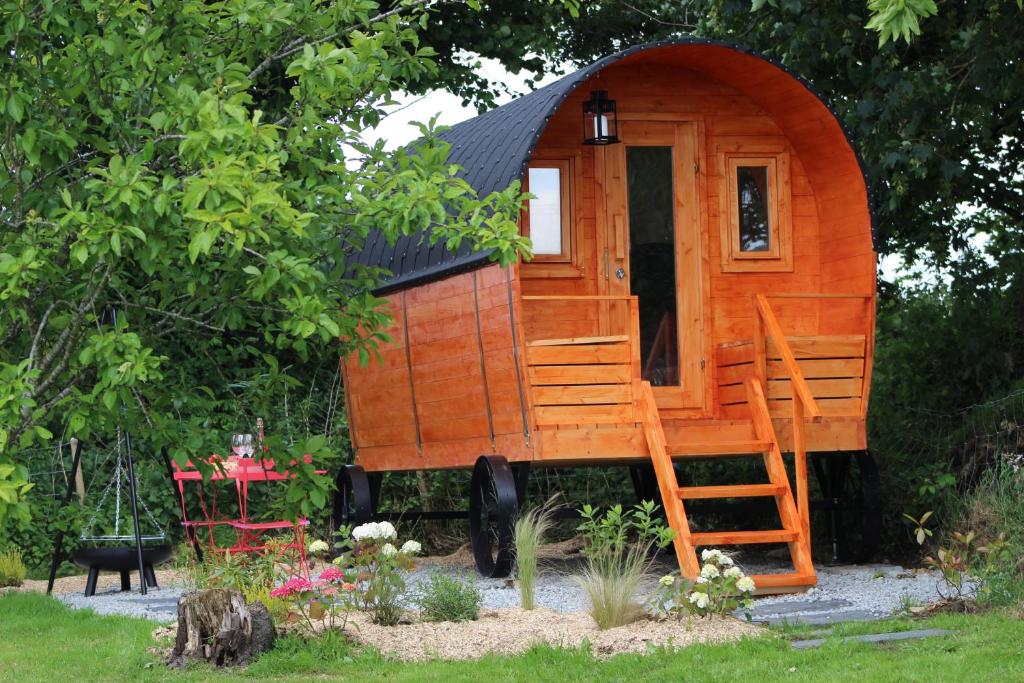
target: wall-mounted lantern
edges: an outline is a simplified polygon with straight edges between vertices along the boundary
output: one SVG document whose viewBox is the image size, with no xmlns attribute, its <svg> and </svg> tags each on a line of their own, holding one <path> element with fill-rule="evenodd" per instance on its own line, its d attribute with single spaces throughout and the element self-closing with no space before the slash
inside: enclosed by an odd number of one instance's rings
<svg viewBox="0 0 1024 683">
<path fill-rule="evenodd" d="M 616 101 L 607 97 L 607 91 L 601 90 L 593 90 L 590 95 L 590 99 L 583 103 L 583 120 L 584 136 L 583 143 L 589 145 L 608 145 L 618 143 Z"/>
</svg>

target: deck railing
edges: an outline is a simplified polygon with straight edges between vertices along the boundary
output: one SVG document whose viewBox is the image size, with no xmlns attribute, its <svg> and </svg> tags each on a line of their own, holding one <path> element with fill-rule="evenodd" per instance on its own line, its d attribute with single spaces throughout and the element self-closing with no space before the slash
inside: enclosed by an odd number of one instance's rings
<svg viewBox="0 0 1024 683">
<path fill-rule="evenodd" d="M 538 425 L 624 423 L 639 422 L 639 386 L 641 371 L 639 340 L 639 306 L 636 296 L 620 295 L 579 295 L 569 296 L 547 295 L 524 295 L 523 303 L 541 302 L 596 303 L 622 306 L 624 310 L 608 311 L 597 317 L 595 325 L 589 328 L 575 328 L 567 333 L 555 334 L 547 333 L 526 335 L 528 374 Z"/>
</svg>

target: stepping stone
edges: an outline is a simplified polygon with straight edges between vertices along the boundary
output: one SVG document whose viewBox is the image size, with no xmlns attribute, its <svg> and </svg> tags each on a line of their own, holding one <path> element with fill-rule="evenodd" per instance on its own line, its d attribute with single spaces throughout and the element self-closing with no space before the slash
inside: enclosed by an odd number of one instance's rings
<svg viewBox="0 0 1024 683">
<path fill-rule="evenodd" d="M 756 605 L 751 612 L 756 615 L 761 614 L 768 615 L 796 613 L 801 612 L 816 612 L 832 610 L 839 608 L 852 606 L 851 602 L 841 599 L 832 599 L 830 600 L 812 600 L 790 601 L 760 606 Z"/>
<path fill-rule="evenodd" d="M 846 637 L 842 638 L 840 642 L 845 643 L 849 642 L 882 643 L 949 635 L 955 632 L 943 629 L 921 629 L 907 631 Z M 802 650 L 817 648 L 826 642 L 824 638 L 804 640 L 791 642 L 793 649 Z"/>
<path fill-rule="evenodd" d="M 818 626 L 857 621 L 875 621 L 885 618 L 887 614 L 865 610 L 850 609 L 852 610 L 838 610 L 830 612 L 819 612 L 788 614 L 780 614 L 764 615 L 759 619 L 755 616 L 754 621 L 763 621 L 773 625 L 779 625 L 785 623 Z"/>
</svg>

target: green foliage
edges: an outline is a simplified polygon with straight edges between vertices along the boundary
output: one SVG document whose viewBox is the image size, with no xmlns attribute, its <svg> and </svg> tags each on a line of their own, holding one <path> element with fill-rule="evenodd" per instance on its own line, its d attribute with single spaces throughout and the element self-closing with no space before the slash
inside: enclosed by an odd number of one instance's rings
<svg viewBox="0 0 1024 683">
<path fill-rule="evenodd" d="M 578 579 L 590 603 L 590 614 L 600 629 L 606 629 L 630 623 L 643 614 L 643 609 L 636 601 L 637 590 L 649 571 L 652 563 L 651 550 L 666 547 L 672 542 L 674 532 L 655 516 L 658 506 L 650 501 L 645 501 L 626 511 L 619 505 L 611 507 L 603 514 L 588 504 L 580 511 L 583 521 L 577 528 L 585 540 L 584 552 L 587 561 Z"/>
<path fill-rule="evenodd" d="M 513 529 L 513 541 L 515 553 L 517 583 L 520 596 L 521 607 L 527 611 L 535 608 L 535 592 L 538 569 L 538 558 L 539 552 L 553 526 L 552 510 L 550 506 L 536 507 L 523 513 L 516 519 Z"/>
<path fill-rule="evenodd" d="M 972 530 L 977 536 L 979 557 L 974 570 L 982 582 L 979 594 L 979 602 L 996 606 L 1019 605 L 1024 601 L 1024 470 L 1018 461 L 988 471 L 966 499 L 959 523 L 963 528 Z"/>
<path fill-rule="evenodd" d="M 910 43 L 912 36 L 917 36 L 921 34 L 920 21 L 937 14 L 938 10 L 933 0 L 868 0 L 868 9 L 871 13 L 871 17 L 865 27 L 879 32 L 879 47 L 884 46 L 890 39 L 895 40 L 902 37 L 906 43 Z"/>
<path fill-rule="evenodd" d="M 6 86 L 0 96 L 0 302 L 0 514 L 25 518 L 26 475 L 18 454 L 66 425 L 72 435 L 113 434 L 115 423 L 145 437 L 153 450 L 167 445 L 176 459 L 221 450 L 237 414 L 237 387 L 245 386 L 251 406 L 265 416 L 298 381 L 292 368 L 322 354 L 356 350 L 368 361 L 382 340 L 387 317 L 366 287 L 380 274 L 353 267 L 347 258 L 373 228 L 393 239 L 420 231 L 454 249 L 467 242 L 508 264 L 525 245 L 515 221 L 521 199 L 517 187 L 479 199 L 446 160 L 448 149 L 428 123 L 417 147 L 394 154 L 362 141 L 361 132 L 379 121 L 393 94 L 437 73 L 433 51 L 419 42 L 427 14 L 422 1 L 381 8 L 370 0 L 259 2 L 164 0 L 147 4 L 101 0 L 85 3 L 7 3 L 0 58 Z M 308 515 L 325 505 L 328 484 L 303 465 L 280 504 L 290 516 Z M 271 442 L 280 468 L 295 454 L 338 455 L 313 433 L 308 439 Z M 105 313 L 117 309 L 116 324 Z"/>
<path fill-rule="evenodd" d="M 451 622 L 474 621 L 478 618 L 479 610 L 483 602 L 483 595 L 472 576 L 458 577 L 441 572 L 432 572 L 424 585 L 421 586 L 417 600 L 423 619 L 430 622 Z"/>
<path fill-rule="evenodd" d="M 27 575 L 27 570 L 22 558 L 21 552 L 18 548 L 10 547 L 0 552 L 0 587 L 15 586 L 13 587 L 21 586 Z"/>
</svg>

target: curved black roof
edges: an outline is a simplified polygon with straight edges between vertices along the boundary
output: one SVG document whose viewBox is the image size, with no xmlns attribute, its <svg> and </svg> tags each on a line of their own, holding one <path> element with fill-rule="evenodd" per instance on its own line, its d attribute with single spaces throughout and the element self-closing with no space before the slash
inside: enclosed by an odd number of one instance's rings
<svg viewBox="0 0 1024 683">
<path fill-rule="evenodd" d="M 461 176 L 482 196 L 507 188 L 513 181 L 522 179 L 534 149 L 548 122 L 562 103 L 579 85 L 604 68 L 632 54 L 660 47 L 680 45 L 705 45 L 726 48 L 764 60 L 783 70 L 798 81 L 830 111 L 842 129 L 861 169 L 868 195 L 872 240 L 876 243 L 876 218 L 872 193 L 865 165 L 853 142 L 852 133 L 825 97 L 800 75 L 774 59 L 734 43 L 698 38 L 677 38 L 633 46 L 605 57 L 548 85 L 474 118 L 462 122 L 443 132 L 439 137 L 452 145 L 448 161 L 462 166 Z M 424 233 L 400 238 L 391 246 L 380 232 L 369 234 L 363 249 L 353 257 L 357 263 L 386 269 L 392 273 L 375 291 L 379 294 L 412 286 L 448 275 L 473 269 L 490 262 L 491 251 L 475 251 L 465 242 L 456 253 L 449 252 L 441 241 L 431 246 Z"/>
</svg>

